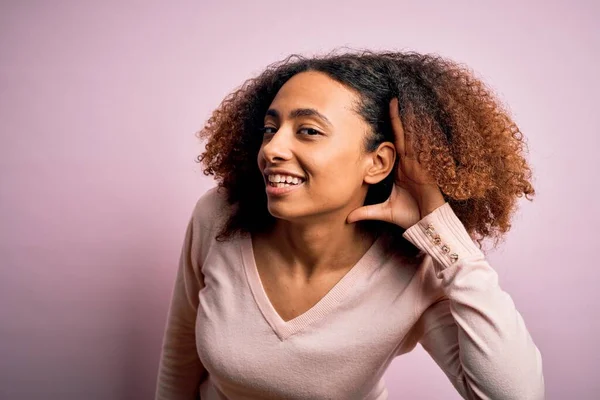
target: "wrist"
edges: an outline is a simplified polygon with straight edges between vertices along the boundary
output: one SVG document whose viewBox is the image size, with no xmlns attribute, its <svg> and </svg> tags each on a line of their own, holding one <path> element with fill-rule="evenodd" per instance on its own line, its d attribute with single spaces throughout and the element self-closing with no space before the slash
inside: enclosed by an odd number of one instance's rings
<svg viewBox="0 0 600 400">
<path fill-rule="evenodd" d="M 420 194 L 419 198 L 417 199 L 417 203 L 419 207 L 420 217 L 422 218 L 429 214 L 441 206 L 445 204 L 445 200 L 438 186 L 430 186 L 424 189 Z"/>
</svg>

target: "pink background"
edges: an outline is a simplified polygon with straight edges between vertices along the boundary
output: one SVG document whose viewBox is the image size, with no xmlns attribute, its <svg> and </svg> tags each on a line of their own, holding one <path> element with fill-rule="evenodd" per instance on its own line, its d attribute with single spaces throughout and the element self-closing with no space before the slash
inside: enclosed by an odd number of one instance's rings
<svg viewBox="0 0 600 400">
<path fill-rule="evenodd" d="M 225 95 L 268 64 L 294 52 L 315 53 L 341 46 L 438 52 L 474 67 L 510 106 L 516 120 L 528 138 L 538 197 L 532 204 L 524 201 L 505 244 L 489 256 L 504 289 L 511 294 L 543 356 L 548 399 L 598 399 L 599 381 L 598 232 L 598 194 L 600 53 L 598 25 L 600 6 L 594 1 L 484 2 L 318 1 L 212 1 L 106 1 L 102 2 L 52 1 L 1 2 L 0 16 L 0 399 L 152 399 L 165 319 L 184 230 L 195 200 L 215 182 L 203 176 L 194 158 L 202 149 L 194 134 Z M 386 374 L 391 399 L 459 399 L 451 384 L 419 346 L 413 353 L 395 360 Z"/>
</svg>

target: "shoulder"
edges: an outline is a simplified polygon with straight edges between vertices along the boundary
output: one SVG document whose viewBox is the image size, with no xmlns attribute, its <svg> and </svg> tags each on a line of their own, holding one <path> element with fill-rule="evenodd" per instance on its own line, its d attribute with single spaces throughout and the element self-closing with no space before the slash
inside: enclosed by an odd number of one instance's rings
<svg viewBox="0 0 600 400">
<path fill-rule="evenodd" d="M 233 210 L 232 206 L 228 202 L 225 188 L 213 187 L 200 196 L 196 202 L 192 214 L 191 221 L 195 229 L 200 232 L 214 236 L 222 228 L 229 218 Z"/>
</svg>

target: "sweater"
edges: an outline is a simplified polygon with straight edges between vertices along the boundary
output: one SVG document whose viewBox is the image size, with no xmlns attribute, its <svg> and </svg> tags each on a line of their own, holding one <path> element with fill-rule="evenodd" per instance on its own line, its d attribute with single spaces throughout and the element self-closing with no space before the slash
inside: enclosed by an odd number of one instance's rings
<svg viewBox="0 0 600 400">
<path fill-rule="evenodd" d="M 232 209 L 221 192 L 213 187 L 198 199 L 186 229 L 164 332 L 156 388 L 155 400 L 224 400 L 267 399 L 338 399 L 383 400 L 389 397 L 383 375 L 394 358 L 411 351 L 419 343 L 443 371 L 459 394 L 466 399 L 543 399 L 545 391 L 541 355 L 510 295 L 499 287 L 498 277 L 449 205 L 445 203 L 403 233 L 404 237 L 425 253 L 421 261 L 409 266 L 377 239 L 363 256 L 322 299 L 306 312 L 288 321 L 282 319 L 270 302 L 262 285 L 255 262 L 250 234 L 239 234 L 226 241 L 217 241 L 216 236 Z"/>
</svg>

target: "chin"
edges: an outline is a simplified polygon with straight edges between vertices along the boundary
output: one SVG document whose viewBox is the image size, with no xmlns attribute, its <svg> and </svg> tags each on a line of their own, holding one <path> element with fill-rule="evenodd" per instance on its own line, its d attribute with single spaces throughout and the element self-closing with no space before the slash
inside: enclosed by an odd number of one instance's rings
<svg viewBox="0 0 600 400">
<path fill-rule="evenodd" d="M 287 219 L 291 216 L 289 210 L 285 210 L 285 207 L 278 206 L 274 206 L 270 204 L 268 206 L 268 210 L 270 214 L 274 217 L 278 219 Z"/>
<path fill-rule="evenodd" d="M 288 207 L 280 205 L 275 205 L 269 204 L 268 207 L 269 212 L 274 218 L 282 220 L 290 221 L 290 222 L 299 220 L 306 216 L 306 214 L 293 209 L 293 207 Z"/>
</svg>

